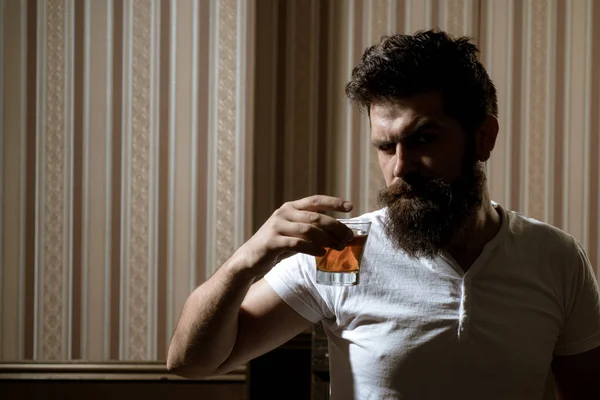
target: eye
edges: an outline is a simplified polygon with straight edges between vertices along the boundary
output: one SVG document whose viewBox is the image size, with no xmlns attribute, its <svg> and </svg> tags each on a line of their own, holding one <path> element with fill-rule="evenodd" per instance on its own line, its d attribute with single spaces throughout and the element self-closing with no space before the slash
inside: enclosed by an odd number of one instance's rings
<svg viewBox="0 0 600 400">
<path fill-rule="evenodd" d="M 422 134 L 416 135 L 415 139 L 415 143 L 421 144 L 425 144 L 430 143 L 436 140 L 437 136 L 433 134 L 424 133 Z"/>
<path fill-rule="evenodd" d="M 396 145 L 397 144 L 389 142 L 391 143 L 384 143 L 377 146 L 377 148 L 380 152 L 389 153 L 395 152 Z"/>
</svg>

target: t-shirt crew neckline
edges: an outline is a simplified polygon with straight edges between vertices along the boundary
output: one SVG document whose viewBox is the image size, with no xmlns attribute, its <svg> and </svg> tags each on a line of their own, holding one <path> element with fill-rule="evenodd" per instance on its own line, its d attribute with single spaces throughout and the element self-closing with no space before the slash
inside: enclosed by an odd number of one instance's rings
<svg viewBox="0 0 600 400">
<path fill-rule="evenodd" d="M 481 253 L 466 272 L 460 266 L 451 255 L 445 252 L 441 255 L 437 257 L 437 261 L 447 265 L 457 274 L 462 278 L 471 278 L 485 265 L 493 251 L 499 246 L 506 236 L 509 229 L 510 222 L 508 212 L 499 204 L 492 201 L 493 208 L 498 211 L 501 218 L 501 225 L 499 230 L 493 238 L 485 244 Z"/>
</svg>

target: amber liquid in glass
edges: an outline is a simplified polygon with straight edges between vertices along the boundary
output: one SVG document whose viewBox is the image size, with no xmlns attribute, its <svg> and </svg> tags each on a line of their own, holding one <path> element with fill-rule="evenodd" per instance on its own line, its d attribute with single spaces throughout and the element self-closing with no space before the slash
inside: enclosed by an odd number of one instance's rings
<svg viewBox="0 0 600 400">
<path fill-rule="evenodd" d="M 316 257 L 317 270 L 329 272 L 355 272 L 359 271 L 360 261 L 362 257 L 368 236 L 369 235 L 362 231 L 355 231 L 355 236 L 346 246 L 342 251 L 340 251 L 330 248 L 326 248 L 326 254 L 321 257 Z"/>
</svg>

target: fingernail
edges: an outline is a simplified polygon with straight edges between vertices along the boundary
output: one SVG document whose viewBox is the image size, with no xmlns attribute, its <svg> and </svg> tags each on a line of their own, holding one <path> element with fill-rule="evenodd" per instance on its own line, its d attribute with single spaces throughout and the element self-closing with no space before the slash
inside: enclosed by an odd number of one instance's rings
<svg viewBox="0 0 600 400">
<path fill-rule="evenodd" d="M 347 211 L 350 211 L 352 208 L 352 203 L 348 202 L 350 201 L 345 201 L 343 204 L 343 209 Z"/>
</svg>

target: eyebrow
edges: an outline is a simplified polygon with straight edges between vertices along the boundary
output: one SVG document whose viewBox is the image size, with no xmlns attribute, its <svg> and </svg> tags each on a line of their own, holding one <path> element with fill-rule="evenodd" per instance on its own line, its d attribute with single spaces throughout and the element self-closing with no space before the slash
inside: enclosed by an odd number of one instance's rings
<svg viewBox="0 0 600 400">
<path fill-rule="evenodd" d="M 404 141 L 410 138 L 420 134 L 425 130 L 431 129 L 438 130 L 442 128 L 442 127 L 437 121 L 429 119 L 421 119 L 411 128 L 409 132 L 404 134 L 400 136 L 399 141 Z M 384 139 L 377 139 L 372 141 L 373 146 L 378 147 L 382 145 L 390 142 L 390 140 Z"/>
</svg>

